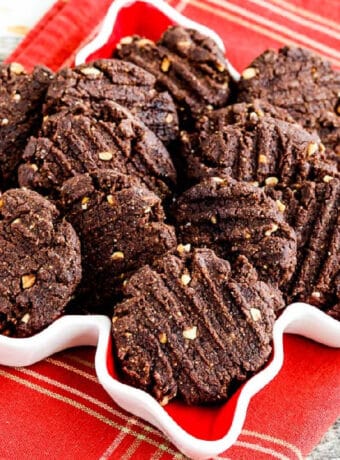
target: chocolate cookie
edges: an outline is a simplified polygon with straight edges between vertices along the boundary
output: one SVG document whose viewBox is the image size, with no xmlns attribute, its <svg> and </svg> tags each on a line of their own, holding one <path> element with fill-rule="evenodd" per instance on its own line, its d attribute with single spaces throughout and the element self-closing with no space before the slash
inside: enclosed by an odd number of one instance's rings
<svg viewBox="0 0 340 460">
<path fill-rule="evenodd" d="M 241 254 L 247 257 L 256 268 L 263 279 L 281 285 L 287 283 L 294 271 L 296 262 L 296 238 L 294 230 L 286 223 L 282 211 L 276 202 L 267 196 L 263 190 L 248 183 L 236 181 L 230 178 L 213 177 L 205 180 L 186 191 L 178 200 L 173 213 L 175 218 L 180 241 L 186 244 L 208 247 L 214 249 L 219 256 L 229 259 Z"/>
<path fill-rule="evenodd" d="M 0 333 L 11 336 L 22 337 L 31 335 L 46 327 L 63 314 L 64 310 L 81 278 L 80 244 L 77 235 L 70 224 L 59 218 L 59 214 L 55 206 L 37 193 L 33 191 L 18 189 L 10 189 L 2 195 L 0 201 Z"/>
<path fill-rule="evenodd" d="M 340 180 L 325 175 L 323 182 L 316 183 L 307 181 L 301 184 L 297 184 L 296 188 L 271 191 L 283 206 L 286 218 L 290 224 L 296 231 L 298 252 L 296 269 L 285 291 L 288 302 L 301 301 L 310 303 L 324 310 L 335 310 L 340 301 Z"/>
<path fill-rule="evenodd" d="M 338 302 L 338 303 L 329 309 L 327 310 L 327 314 L 328 314 L 333 317 L 339 321 L 340 321 L 340 302 Z M 337 294 L 337 298 L 340 299 L 340 290 L 339 288 L 340 284 L 340 280 L 338 277 L 337 282 L 337 287 L 338 285 Z"/>
<path fill-rule="evenodd" d="M 6 188 L 16 183 L 16 169 L 20 160 L 27 141 L 28 137 L 36 132 L 41 122 L 41 117 L 40 112 L 46 91 L 53 77 L 53 75 L 49 69 L 38 66 L 34 68 L 32 74 L 27 74 L 22 66 L 17 63 L 0 65 L 0 181 Z"/>
<path fill-rule="evenodd" d="M 112 102 L 109 107 L 111 111 L 111 122 L 97 121 L 92 118 L 79 115 L 59 115 L 48 117 L 43 124 L 40 137 L 31 139 L 26 147 L 23 158 L 26 163 L 19 167 L 19 185 L 46 192 L 60 187 L 64 181 L 75 175 L 100 169 L 114 168 L 124 173 L 136 176 L 149 188 L 163 197 L 169 194 L 176 181 L 176 173 L 169 154 L 160 140 L 141 122 L 130 114 L 128 110 Z"/>
<path fill-rule="evenodd" d="M 160 198 L 150 191 L 136 182 L 133 178 L 111 170 L 98 170 L 90 175 L 86 174 L 77 176 L 66 181 L 61 189 L 61 206 L 65 216 L 77 231 L 81 241 L 83 274 L 82 281 L 78 290 L 79 295 L 77 301 L 80 307 L 92 313 L 97 313 L 109 311 L 111 315 L 115 299 L 126 277 L 133 271 L 145 264 L 150 263 L 157 257 L 176 246 L 176 237 L 173 227 L 164 223 L 165 217 Z"/>
<path fill-rule="evenodd" d="M 238 104 L 206 115 L 198 124 L 198 134 L 189 134 L 185 131 L 181 133 L 182 149 L 182 154 L 187 165 L 187 175 L 190 180 L 197 181 L 208 176 L 217 176 L 230 175 L 238 180 L 277 184 L 275 183 L 289 184 L 307 177 L 313 178 L 323 172 L 332 175 L 338 174 L 337 169 L 332 163 L 327 163 L 324 154 L 324 147 L 316 134 L 312 134 L 302 129 L 300 125 L 281 120 L 281 115 L 287 119 L 285 114 L 278 110 L 267 108 L 256 110 Z"/>
<path fill-rule="evenodd" d="M 340 73 L 332 70 L 330 63 L 319 56 L 305 49 L 290 47 L 284 47 L 278 51 L 268 50 L 255 59 L 248 68 L 243 71 L 239 85 L 238 101 L 250 101 L 254 98 L 260 98 L 266 100 L 275 106 L 285 108 L 306 130 L 316 130 L 327 148 L 340 154 Z"/>
<path fill-rule="evenodd" d="M 180 118 L 183 119 L 195 117 L 207 109 L 218 108 L 226 105 L 230 95 L 231 77 L 228 70 L 228 64 L 225 59 L 223 53 L 212 39 L 195 30 L 174 26 L 168 29 L 157 43 L 137 36 L 123 38 L 117 47 L 116 56 L 125 60 L 130 61 L 147 70 L 155 76 L 160 87 L 167 89 L 174 99 L 178 106 Z"/>
<path fill-rule="evenodd" d="M 66 68 L 57 73 L 47 93 L 44 109 L 45 114 L 51 114 L 62 111 L 94 117 L 106 121 L 111 121 L 110 110 L 106 110 L 107 103 L 113 101 L 127 108 L 157 135 L 166 144 L 176 139 L 178 134 L 178 120 L 176 108 L 172 99 L 167 91 L 158 91 L 155 87 L 156 80 L 154 76 L 131 63 L 112 59 L 106 60 L 98 60 L 91 63 L 78 66 L 72 69 Z"/>
<path fill-rule="evenodd" d="M 226 125 L 233 125 L 239 123 L 244 125 L 251 121 L 255 122 L 260 118 L 267 116 L 291 123 L 295 123 L 295 121 L 285 109 L 275 107 L 267 102 L 259 99 L 255 99 L 248 103 L 236 103 L 220 109 L 207 112 L 196 121 L 196 131 L 200 132 L 203 131 L 207 135 L 223 130 Z"/>
<path fill-rule="evenodd" d="M 113 318 L 113 337 L 115 353 L 123 375 L 128 383 L 149 392 L 163 405 L 178 395 L 190 404 L 209 403 L 225 400 L 235 389 L 239 383 L 261 368 L 268 358 L 271 350 L 271 338 L 275 309 L 283 306 L 282 298 L 278 290 L 258 280 L 256 272 L 245 257 L 241 257 L 233 264 L 219 258 L 210 249 L 197 249 L 192 253 L 179 257 L 170 254 L 163 257 L 153 269 L 147 265 L 135 273 L 126 285 L 126 300 L 116 306 Z"/>
</svg>

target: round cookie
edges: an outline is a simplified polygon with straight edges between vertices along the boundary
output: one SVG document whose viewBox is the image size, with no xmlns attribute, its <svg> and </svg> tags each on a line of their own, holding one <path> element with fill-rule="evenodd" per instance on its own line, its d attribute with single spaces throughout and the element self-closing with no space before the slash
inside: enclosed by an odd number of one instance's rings
<svg viewBox="0 0 340 460">
<path fill-rule="evenodd" d="M 317 131 L 322 141 L 329 150 L 340 153 L 340 73 L 332 70 L 330 63 L 319 56 L 305 49 L 290 47 L 285 47 L 277 51 L 268 50 L 255 59 L 248 68 L 243 71 L 238 87 L 238 101 L 250 101 L 254 98 L 261 98 L 278 107 L 286 109 L 296 121 L 302 124 L 305 129 Z"/>
<path fill-rule="evenodd" d="M 38 130 L 41 120 L 40 110 L 44 99 L 45 94 L 53 76 L 50 70 L 44 67 L 36 66 L 31 74 L 27 74 L 22 66 L 16 62 L 9 64 L 2 64 L 0 67 L 0 180 L 4 187 L 8 187 L 16 183 L 16 169 L 21 159 L 21 156 L 29 136 L 33 134 Z"/>
<path fill-rule="evenodd" d="M 235 181 L 229 177 L 222 178 L 212 177 L 205 180 L 189 189 L 180 196 L 173 211 L 179 238 L 185 244 L 191 244 L 196 247 L 208 247 L 214 249 L 219 256 L 229 259 L 234 258 L 240 254 L 246 256 L 255 267 L 263 280 L 282 285 L 287 283 L 294 271 L 296 262 L 296 236 L 294 230 L 287 224 L 279 204 L 267 196 L 263 190 L 248 183 Z"/>
<path fill-rule="evenodd" d="M 279 190 L 270 190 L 271 194 L 285 206 L 285 216 L 290 225 L 294 228 L 297 236 L 297 265 L 290 282 L 285 289 L 285 294 L 288 302 L 301 301 L 308 302 L 324 310 L 334 311 L 336 317 L 336 307 L 340 302 L 340 180 L 326 175 L 323 182 L 313 182 L 307 181 L 296 185 L 295 189 L 286 188 Z"/>
<path fill-rule="evenodd" d="M 123 173 L 136 176 L 149 188 L 162 197 L 167 196 L 176 183 L 176 172 L 168 152 L 160 140 L 141 122 L 126 109 L 112 102 L 109 107 L 111 112 L 111 122 L 97 121 L 93 118 L 77 115 L 65 115 L 61 114 L 45 118 L 39 138 L 31 138 L 26 147 L 23 157 L 25 163 L 19 167 L 19 185 L 46 192 L 60 188 L 64 181 L 75 175 L 101 169 L 114 168 Z"/>
<path fill-rule="evenodd" d="M 137 36 L 123 38 L 117 47 L 116 54 L 118 58 L 130 61 L 145 69 L 154 75 L 159 85 L 169 91 L 178 107 L 180 119 L 185 121 L 189 117 L 189 124 L 192 117 L 196 117 L 208 108 L 218 108 L 226 105 L 230 95 L 230 88 L 232 81 L 228 68 L 228 64 L 225 59 L 223 53 L 212 39 L 192 29 L 188 29 L 178 26 L 173 26 L 166 30 L 160 40 L 156 43 Z"/>
<path fill-rule="evenodd" d="M 61 197 L 60 204 L 66 218 L 75 228 L 81 240 L 83 275 L 78 291 L 79 295 L 77 301 L 80 307 L 92 313 L 111 312 L 115 301 L 124 281 L 128 274 L 145 264 L 151 263 L 155 257 L 159 256 L 176 246 L 176 237 L 173 227 L 164 223 L 165 217 L 160 198 L 137 182 L 132 178 L 112 170 L 98 170 L 90 175 L 86 174 L 76 176 L 65 182 L 61 189 Z"/>
<path fill-rule="evenodd" d="M 280 118 L 288 119 L 285 112 L 269 107 L 258 110 L 252 110 L 252 106 L 238 104 L 221 110 L 207 114 L 198 123 L 198 133 L 190 134 L 185 131 L 181 133 L 182 155 L 186 164 L 186 170 L 189 180 L 196 181 L 208 176 L 218 176 L 229 175 L 238 180 L 257 182 L 261 184 L 289 184 L 308 177 L 312 178 L 323 173 L 334 175 L 338 174 L 336 166 L 325 159 L 324 148 L 318 136 L 308 132 L 296 123 L 291 123 Z"/>
<path fill-rule="evenodd" d="M 72 68 L 66 68 L 57 73 L 47 92 L 44 108 L 44 114 L 52 114 L 61 111 L 95 117 L 104 121 L 110 121 L 110 110 L 106 110 L 107 103 L 113 101 L 129 109 L 132 114 L 136 116 L 167 145 L 178 137 L 178 120 L 176 108 L 172 99 L 167 91 L 158 91 L 155 87 L 156 80 L 154 76 L 131 63 L 112 59 L 94 61 L 89 64 L 85 64 Z"/>
<path fill-rule="evenodd" d="M 46 327 L 63 314 L 66 306 L 70 300 L 81 278 L 80 242 L 71 224 L 59 218 L 59 214 L 55 206 L 36 192 L 22 189 L 11 189 L 4 193 L 0 200 L 0 334 L 18 337 L 30 336 Z"/>
<path fill-rule="evenodd" d="M 271 351 L 272 328 L 274 321 L 274 310 L 283 306 L 281 294 L 277 289 L 258 280 L 256 272 L 245 257 L 241 257 L 233 264 L 219 258 L 210 249 L 197 249 L 190 253 L 183 252 L 180 246 L 181 258 L 174 254 L 165 255 L 154 267 L 144 266 L 131 277 L 126 286 L 126 299 L 116 306 L 112 322 L 114 351 L 123 376 L 128 383 L 149 392 L 164 406 L 177 395 L 189 404 L 213 403 L 227 399 L 240 383 L 263 366 Z"/>
</svg>

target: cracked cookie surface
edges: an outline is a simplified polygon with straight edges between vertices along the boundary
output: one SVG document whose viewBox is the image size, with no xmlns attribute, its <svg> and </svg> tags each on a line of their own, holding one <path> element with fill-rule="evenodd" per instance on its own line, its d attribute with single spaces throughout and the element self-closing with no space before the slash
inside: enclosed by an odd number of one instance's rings
<svg viewBox="0 0 340 460">
<path fill-rule="evenodd" d="M 214 249 L 219 256 L 229 259 L 241 254 L 247 257 L 257 270 L 262 279 L 281 285 L 287 283 L 294 271 L 296 262 L 296 236 L 294 231 L 288 224 L 278 203 L 271 199 L 263 190 L 248 183 L 236 181 L 229 177 L 213 177 L 205 180 L 189 189 L 180 196 L 173 210 L 179 240 L 186 244 L 191 244 L 195 247 L 208 247 Z"/>
<path fill-rule="evenodd" d="M 80 307 L 92 313 L 108 312 L 111 316 L 114 303 L 121 290 L 124 280 L 135 270 L 145 264 L 150 263 L 156 258 L 176 246 L 176 238 L 174 228 L 164 222 L 165 217 L 160 198 L 140 184 L 135 179 L 111 170 L 99 170 L 89 175 L 79 175 L 66 181 L 61 189 L 60 205 L 66 218 L 74 227 L 78 233 L 81 242 L 83 274 L 76 301 Z"/>
<path fill-rule="evenodd" d="M 19 169 L 19 184 L 40 191 L 48 191 L 60 188 L 63 182 L 72 176 L 100 169 L 112 168 L 137 177 L 149 188 L 162 197 L 167 196 L 176 182 L 176 172 L 168 152 L 156 135 L 126 109 L 111 101 L 110 108 L 112 122 L 97 121 L 92 118 L 81 115 L 56 115 L 47 118 L 42 127 L 40 137 L 32 138 L 27 145 L 23 157 L 24 162 Z"/>
<path fill-rule="evenodd" d="M 212 39 L 192 29 L 188 29 L 178 26 L 174 26 L 167 29 L 160 40 L 156 43 L 138 36 L 125 37 L 117 47 L 116 56 L 125 60 L 130 61 L 152 73 L 155 77 L 159 86 L 168 90 L 177 105 L 182 123 L 191 120 L 206 110 L 225 106 L 230 96 L 231 77 L 228 70 L 228 64 L 225 59 L 223 53 Z"/>
<path fill-rule="evenodd" d="M 239 90 L 238 101 L 249 101 L 254 98 L 260 98 L 266 100 L 275 106 L 285 108 L 306 130 L 316 130 L 326 147 L 340 155 L 340 73 L 333 70 L 329 62 L 305 49 L 290 47 L 283 47 L 279 51 L 269 50 L 257 57 L 241 75 L 241 79 L 238 85 Z"/>
<path fill-rule="evenodd" d="M 81 277 L 80 242 L 71 224 L 59 218 L 59 214 L 54 205 L 32 190 L 12 189 L 4 193 L 0 198 L 0 334 L 21 337 L 32 335 L 50 324 L 64 313 L 66 305 L 70 300 Z"/>
<path fill-rule="evenodd" d="M 323 182 L 313 182 L 307 181 L 297 184 L 295 188 L 284 188 L 280 190 L 270 190 L 271 194 L 283 204 L 285 216 L 290 225 L 294 228 L 297 236 L 297 264 L 293 275 L 285 290 L 287 302 L 303 301 L 314 305 L 340 319 L 339 311 L 340 297 L 340 180 L 325 175 Z"/>
<path fill-rule="evenodd" d="M 42 117 L 40 112 L 48 86 L 53 78 L 52 72 L 47 68 L 37 65 L 29 75 L 19 63 L 12 63 L 0 65 L 0 179 L 6 188 L 17 183 L 16 176 L 16 171 L 29 136 L 35 133 L 39 128 Z"/>
<path fill-rule="evenodd" d="M 288 122 L 289 117 L 285 111 L 261 104 L 263 108 L 259 108 L 259 103 L 249 105 L 238 104 L 206 114 L 198 123 L 198 132 L 192 134 L 182 131 L 181 135 L 182 151 L 182 156 L 186 165 L 187 176 L 192 181 L 197 181 L 208 176 L 217 176 L 230 175 L 238 180 L 257 182 L 261 185 L 275 184 L 279 183 L 290 184 L 307 177 L 313 178 L 323 173 L 338 174 L 336 166 L 325 157 L 324 147 L 317 135 L 309 133 L 296 123 Z"/>
<path fill-rule="evenodd" d="M 153 75 L 129 62 L 112 59 L 103 59 L 71 68 L 65 68 L 57 73 L 47 92 L 44 108 L 44 113 L 48 115 L 61 111 L 67 113 L 81 114 L 87 116 L 92 116 L 99 120 L 110 121 L 111 111 L 107 107 L 113 101 L 130 110 L 133 115 L 137 117 L 166 144 L 176 139 L 178 134 L 178 120 L 176 108 L 172 99 L 167 91 L 158 91 L 155 87 L 156 80 Z"/>
<path fill-rule="evenodd" d="M 256 272 L 246 258 L 240 256 L 234 264 L 219 258 L 210 249 L 196 249 L 179 257 L 175 254 L 167 254 L 152 267 L 144 266 L 131 277 L 126 286 L 126 299 L 116 307 L 112 321 L 114 346 L 122 374 L 128 383 L 148 391 L 163 405 L 178 395 L 190 404 L 207 403 L 223 401 L 233 392 L 239 383 L 261 368 L 268 358 L 271 348 L 271 336 L 274 319 L 274 308 L 282 308 L 282 297 L 278 290 L 258 280 Z"/>
</svg>

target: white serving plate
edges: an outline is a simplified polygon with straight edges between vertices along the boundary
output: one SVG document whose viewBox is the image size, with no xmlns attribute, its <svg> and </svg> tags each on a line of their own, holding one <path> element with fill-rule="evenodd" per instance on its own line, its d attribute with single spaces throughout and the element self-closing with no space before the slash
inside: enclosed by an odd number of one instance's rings
<svg viewBox="0 0 340 460">
<path fill-rule="evenodd" d="M 110 359 L 111 322 L 108 318 L 100 315 L 88 316 L 66 316 L 59 319 L 46 329 L 32 337 L 19 339 L 0 336 L 0 364 L 8 366 L 29 366 L 55 353 L 68 348 L 87 345 L 96 346 L 95 367 L 99 382 L 117 404 L 130 413 L 147 421 L 162 431 L 177 448 L 186 455 L 194 459 L 205 459 L 213 457 L 225 451 L 235 442 L 241 431 L 244 423 L 248 406 L 253 396 L 266 386 L 279 372 L 284 361 L 283 338 L 284 333 L 297 334 L 313 340 L 329 347 L 340 348 L 340 322 L 328 316 L 316 308 L 302 303 L 296 303 L 289 306 L 275 323 L 273 331 L 273 357 L 269 364 L 245 383 L 238 398 L 230 428 L 222 438 L 213 441 L 209 441 L 192 436 L 177 424 L 154 398 L 145 392 L 122 383 L 111 375 L 108 366 Z"/>
<path fill-rule="evenodd" d="M 166 435 L 173 444 L 186 455 L 194 459 L 204 459 L 213 457 L 225 451 L 235 442 L 241 431 L 245 420 L 248 406 L 253 396 L 263 389 L 279 372 L 284 361 L 283 338 L 284 333 L 298 334 L 330 347 L 340 348 L 340 323 L 314 307 L 301 303 L 296 303 L 289 306 L 275 323 L 273 331 L 273 356 L 268 365 L 243 385 L 238 397 L 231 424 L 224 436 L 217 440 L 209 441 L 195 437 L 183 429 L 152 396 L 143 391 L 124 384 L 111 375 L 108 365 L 111 360 L 111 324 L 108 318 L 100 315 L 88 316 L 66 316 L 59 319 L 46 329 L 33 337 L 20 339 L 11 338 L 0 335 L 0 364 L 8 366 L 28 366 L 64 349 L 87 345 L 96 346 L 95 367 L 99 382 L 118 405 L 132 414 L 140 417 L 155 426 Z M 97 36 L 77 53 L 75 60 L 76 64 L 84 63 L 92 55 L 107 43 L 115 26 L 116 20 L 121 9 L 132 7 L 137 2 L 149 5 L 161 12 L 173 23 L 196 29 L 214 39 L 224 52 L 223 41 L 214 31 L 183 16 L 163 1 L 157 0 L 117 0 L 111 6 Z M 229 63 L 229 70 L 235 79 L 240 78 L 237 72 Z"/>
</svg>

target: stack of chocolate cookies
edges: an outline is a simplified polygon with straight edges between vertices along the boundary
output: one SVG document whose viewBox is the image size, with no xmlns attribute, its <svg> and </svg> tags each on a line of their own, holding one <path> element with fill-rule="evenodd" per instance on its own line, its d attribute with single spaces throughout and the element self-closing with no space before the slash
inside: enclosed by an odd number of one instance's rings
<svg viewBox="0 0 340 460">
<path fill-rule="evenodd" d="M 340 77 L 326 61 L 304 50 L 291 48 L 265 52 L 245 69 L 239 82 L 234 81 L 223 53 L 211 39 L 194 30 L 175 26 L 168 28 L 157 43 L 140 36 L 122 38 L 113 57 L 53 73 L 39 66 L 29 76 L 19 64 L 2 66 L 0 100 L 0 167 L 2 195 L 0 199 L 0 333 L 18 337 L 35 334 L 64 313 L 105 314 L 112 318 L 114 354 L 124 380 L 151 393 L 163 405 L 178 396 L 189 404 L 218 402 L 227 399 L 243 381 L 264 366 L 271 352 L 272 329 L 275 319 L 289 302 L 306 301 L 340 320 L 340 162 Z"/>
</svg>

